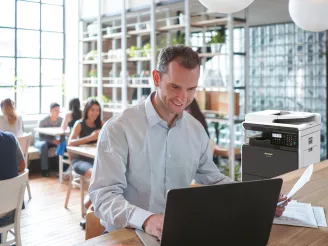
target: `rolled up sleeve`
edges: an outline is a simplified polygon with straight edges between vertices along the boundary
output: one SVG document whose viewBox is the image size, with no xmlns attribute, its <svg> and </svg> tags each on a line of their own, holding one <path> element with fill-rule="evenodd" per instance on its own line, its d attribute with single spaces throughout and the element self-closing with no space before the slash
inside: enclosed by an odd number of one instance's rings
<svg viewBox="0 0 328 246">
<path fill-rule="evenodd" d="M 129 227 L 141 229 L 144 222 L 152 213 L 136 206 L 128 202 L 124 196 L 124 191 L 127 187 L 126 173 L 127 169 L 128 149 L 128 143 L 122 125 L 112 119 L 106 123 L 100 133 L 97 148 L 97 153 L 95 159 L 91 181 L 89 188 L 89 194 L 94 206 L 96 216 L 107 223 L 119 228 Z"/>
</svg>

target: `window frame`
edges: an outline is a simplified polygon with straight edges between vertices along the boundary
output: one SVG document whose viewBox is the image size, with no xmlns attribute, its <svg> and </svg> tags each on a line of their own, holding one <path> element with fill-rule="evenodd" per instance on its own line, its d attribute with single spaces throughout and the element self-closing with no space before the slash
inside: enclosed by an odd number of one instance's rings
<svg viewBox="0 0 328 246">
<path fill-rule="evenodd" d="M 14 30 L 15 43 L 14 46 L 14 56 L 4 56 L 0 55 L 0 58 L 14 58 L 15 73 L 14 86 L 8 85 L 0 85 L 0 91 L 2 88 L 6 89 L 11 88 L 16 91 L 14 91 L 14 98 L 15 102 L 19 105 L 18 93 L 15 89 L 18 85 L 18 81 L 17 77 L 18 73 L 17 64 L 18 66 L 18 60 L 22 58 L 37 59 L 39 60 L 39 83 L 36 85 L 28 85 L 28 88 L 38 88 L 39 100 L 39 106 L 35 113 L 27 113 L 32 115 L 35 114 L 42 114 L 41 108 L 42 100 L 42 88 L 48 87 L 54 87 L 58 88 L 58 85 L 43 85 L 42 76 L 42 68 L 43 60 L 57 60 L 62 61 L 62 75 L 66 74 L 65 73 L 65 59 L 66 55 L 65 44 L 66 39 L 65 22 L 65 12 L 66 0 L 63 0 L 62 5 L 46 3 L 43 3 L 42 0 L 37 1 L 23 0 L 14 0 L 15 10 L 15 23 L 14 27 L 4 26 L 0 25 L 0 29 L 9 29 Z M 32 3 L 39 4 L 40 22 L 39 29 L 23 28 L 18 28 L 18 8 L 18 2 L 28 2 Z M 39 52 L 38 57 L 18 56 L 18 41 L 17 36 L 18 30 L 37 31 L 39 36 L 39 42 L 40 48 Z M 63 58 L 42 57 L 42 32 L 53 33 L 59 33 L 63 35 Z M 42 30 L 42 5 L 61 7 L 63 8 L 63 21 L 62 32 L 46 30 Z M 62 94 L 60 104 L 64 106 L 64 94 Z"/>
</svg>

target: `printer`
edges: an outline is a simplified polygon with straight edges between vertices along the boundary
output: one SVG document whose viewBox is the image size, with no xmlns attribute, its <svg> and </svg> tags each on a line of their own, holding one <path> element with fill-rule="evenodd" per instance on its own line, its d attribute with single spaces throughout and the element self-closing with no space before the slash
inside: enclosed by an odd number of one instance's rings
<svg viewBox="0 0 328 246">
<path fill-rule="evenodd" d="M 245 115 L 245 120 L 242 124 L 245 131 L 246 143 L 242 145 L 242 151 L 241 155 L 242 161 L 242 181 L 246 181 L 263 179 L 275 177 L 297 169 L 302 168 L 320 161 L 320 134 L 321 118 L 319 114 L 313 113 L 274 110 L 264 110 L 266 111 L 254 112 Z"/>
</svg>

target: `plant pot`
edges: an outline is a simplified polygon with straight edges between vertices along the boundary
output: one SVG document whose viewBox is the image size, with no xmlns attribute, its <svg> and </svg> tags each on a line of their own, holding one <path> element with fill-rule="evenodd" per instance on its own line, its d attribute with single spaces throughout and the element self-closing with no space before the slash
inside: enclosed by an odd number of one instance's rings
<svg viewBox="0 0 328 246">
<path fill-rule="evenodd" d="M 220 53 L 223 45 L 222 43 L 212 43 L 211 46 L 211 53 L 214 53 L 212 54 L 216 53 Z"/>
<path fill-rule="evenodd" d="M 134 25 L 136 26 L 135 27 L 136 31 L 149 30 L 150 30 L 150 23 L 138 23 Z"/>
<path fill-rule="evenodd" d="M 95 77 L 91 77 L 90 80 L 90 84 L 97 84 L 97 78 Z"/>
<path fill-rule="evenodd" d="M 178 19 L 179 19 L 179 23 L 180 25 L 184 25 L 185 23 L 185 15 L 181 13 L 180 12 Z"/>
<path fill-rule="evenodd" d="M 87 26 L 88 36 L 91 37 L 93 36 L 97 36 L 98 31 L 97 28 L 97 24 L 95 23 L 93 23 Z"/>
</svg>

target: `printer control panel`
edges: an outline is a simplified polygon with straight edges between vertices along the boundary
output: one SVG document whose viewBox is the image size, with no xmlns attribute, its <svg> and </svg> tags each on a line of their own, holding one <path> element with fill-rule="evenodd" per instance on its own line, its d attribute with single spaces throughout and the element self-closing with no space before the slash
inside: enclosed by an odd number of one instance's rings
<svg viewBox="0 0 328 246">
<path fill-rule="evenodd" d="M 271 137 L 271 144 L 280 146 L 293 147 L 297 148 L 298 144 L 298 139 L 296 134 L 288 133 L 284 133 L 272 132 Z"/>
</svg>

